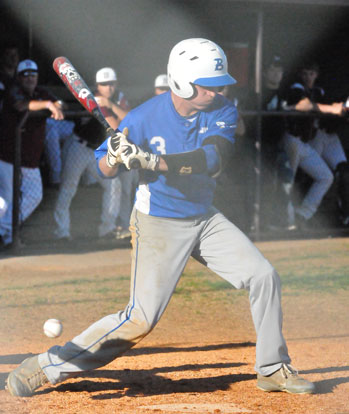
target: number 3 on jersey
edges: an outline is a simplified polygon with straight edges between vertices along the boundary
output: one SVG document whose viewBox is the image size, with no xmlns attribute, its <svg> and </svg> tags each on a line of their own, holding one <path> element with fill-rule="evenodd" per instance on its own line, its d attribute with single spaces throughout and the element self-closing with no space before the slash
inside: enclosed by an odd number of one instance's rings
<svg viewBox="0 0 349 414">
<path fill-rule="evenodd" d="M 161 136 L 156 136 L 152 138 L 151 137 L 150 144 L 152 145 L 156 145 L 156 150 L 161 154 L 166 154 L 165 141 Z"/>
</svg>

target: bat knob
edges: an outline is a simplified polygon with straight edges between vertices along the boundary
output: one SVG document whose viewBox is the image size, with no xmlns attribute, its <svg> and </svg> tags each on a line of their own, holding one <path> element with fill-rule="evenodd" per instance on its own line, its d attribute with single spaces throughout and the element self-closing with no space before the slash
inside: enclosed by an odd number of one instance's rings
<svg viewBox="0 0 349 414">
<path fill-rule="evenodd" d="M 141 164 L 139 160 L 138 159 L 134 159 L 130 161 L 130 169 L 139 169 L 141 166 Z"/>
</svg>

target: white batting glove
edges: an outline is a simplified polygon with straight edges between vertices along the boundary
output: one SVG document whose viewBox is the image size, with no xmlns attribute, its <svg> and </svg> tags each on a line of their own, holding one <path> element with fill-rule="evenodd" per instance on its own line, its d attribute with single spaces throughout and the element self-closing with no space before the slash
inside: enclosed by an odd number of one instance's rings
<svg viewBox="0 0 349 414">
<path fill-rule="evenodd" d="M 106 165 L 107 163 L 108 167 L 113 168 L 116 164 L 121 163 L 123 162 L 120 156 L 121 150 L 121 146 L 122 144 L 126 144 L 128 143 L 127 138 L 128 132 L 128 128 L 124 128 L 122 134 L 121 132 L 111 135 L 108 139 L 107 145 L 108 149 L 106 160 Z"/>
<path fill-rule="evenodd" d="M 131 169 L 136 169 L 140 168 L 155 171 L 159 162 L 159 157 L 158 155 L 143 151 L 141 148 L 134 144 L 126 143 L 127 144 L 122 144 L 121 149 L 121 157 L 122 161 L 126 167 L 130 170 Z"/>
</svg>

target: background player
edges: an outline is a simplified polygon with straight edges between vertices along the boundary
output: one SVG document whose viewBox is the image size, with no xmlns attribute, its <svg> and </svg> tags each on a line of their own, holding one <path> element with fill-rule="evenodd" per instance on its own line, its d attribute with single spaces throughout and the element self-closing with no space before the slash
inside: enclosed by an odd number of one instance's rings
<svg viewBox="0 0 349 414">
<path fill-rule="evenodd" d="M 282 334 L 282 319 L 279 275 L 247 237 L 212 206 L 215 184 L 215 178 L 231 159 L 237 115 L 236 106 L 218 93 L 222 86 L 236 82 L 228 73 L 226 56 L 219 46 L 209 40 L 196 38 L 182 41 L 171 50 L 168 66 L 168 80 L 172 91 L 154 97 L 129 113 L 119 125 L 124 132 L 110 138 L 95 152 L 99 168 L 106 177 L 113 177 L 121 168 L 128 167 L 136 161 L 140 166 L 140 182 L 131 219 L 132 243 L 133 243 L 130 300 L 125 309 L 101 319 L 64 346 L 55 346 L 46 352 L 27 359 L 8 376 L 7 387 L 11 394 L 19 396 L 32 395 L 35 390 L 47 381 L 56 384 L 80 372 L 97 368 L 115 359 L 137 343 L 153 329 L 166 308 L 186 264 L 191 255 L 228 281 L 236 288 L 249 289 L 252 315 L 257 333 L 256 358 L 256 369 L 258 373 L 258 387 L 265 391 L 279 390 L 294 393 L 310 393 L 314 391 L 313 384 L 301 378 L 291 366 L 285 341 Z M 130 143 L 125 136 L 129 130 Z"/>
<path fill-rule="evenodd" d="M 95 166 L 94 151 L 104 139 L 104 132 L 103 128 L 96 119 L 88 116 L 77 121 L 74 130 L 73 138 L 69 144 L 62 174 L 60 186 L 54 212 L 54 217 L 56 224 L 56 228 L 54 234 L 58 240 L 67 240 L 71 239 L 70 224 L 70 206 L 73 198 L 76 192 L 81 178 L 84 172 L 87 171 L 94 177 L 103 188 L 101 219 L 98 231 L 99 238 L 115 238 L 116 222 L 120 206 L 121 186 L 119 178 L 112 180 L 103 180 L 97 172 Z M 106 67 L 99 70 L 96 74 L 96 99 L 104 114 L 108 123 L 115 129 L 119 126 L 120 121 L 127 113 L 127 106 L 121 107 L 121 99 L 124 99 L 124 95 L 120 98 L 116 88 L 116 74 L 114 69 Z"/>
<path fill-rule="evenodd" d="M 323 120 L 321 128 L 319 120 L 313 117 L 298 117 L 296 118 L 287 118 L 287 130 L 283 139 L 283 144 L 295 176 L 299 166 L 312 180 L 312 184 L 304 197 L 300 206 L 295 210 L 298 225 L 303 226 L 311 219 L 316 212 L 323 198 L 333 183 L 333 172 L 339 167 L 338 171 L 343 172 L 348 176 L 348 169 L 347 160 L 339 139 L 333 128 L 333 120 Z M 315 84 L 319 71 L 318 65 L 312 62 L 305 62 L 298 68 L 298 80 L 290 85 L 287 94 L 287 102 L 288 108 L 304 112 L 318 112 L 336 115 L 343 115 L 343 103 L 339 102 L 331 103 L 326 102 L 323 89 Z M 331 131 L 330 135 L 327 131 Z"/>
<path fill-rule="evenodd" d="M 15 149 L 15 139 L 17 127 L 21 121 L 31 111 L 42 111 L 40 116 L 28 117 L 23 125 L 21 135 L 21 181 L 20 222 L 24 222 L 42 201 L 42 180 L 40 170 L 40 161 L 44 148 L 46 118 L 48 113 L 56 120 L 60 120 L 64 118 L 59 101 L 52 93 L 38 85 L 38 66 L 34 61 L 27 59 L 20 62 L 17 68 L 17 76 L 16 81 L 9 90 L 4 100 L 3 113 L 1 125 L 0 160 L 0 195 L 7 204 L 7 209 L 0 221 L 0 235 L 5 246 L 9 246 L 12 242 L 12 224 L 13 168 Z"/>
<path fill-rule="evenodd" d="M 160 74 L 155 78 L 154 85 L 154 95 L 158 95 L 163 93 L 169 91 L 170 87 L 169 87 L 167 78 L 167 74 Z"/>
</svg>

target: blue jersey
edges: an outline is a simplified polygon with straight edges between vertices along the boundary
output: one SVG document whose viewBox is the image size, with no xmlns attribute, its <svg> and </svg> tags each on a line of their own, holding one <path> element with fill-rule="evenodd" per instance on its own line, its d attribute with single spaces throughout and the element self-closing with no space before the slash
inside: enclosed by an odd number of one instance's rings
<svg viewBox="0 0 349 414">
<path fill-rule="evenodd" d="M 219 94 L 208 109 L 199 112 L 188 118 L 181 116 L 175 109 L 171 97 L 172 93 L 168 92 L 154 97 L 128 113 L 119 126 L 121 132 L 126 126 L 129 131 L 128 139 L 146 151 L 157 154 L 171 154 L 192 151 L 203 147 L 203 143 L 207 137 L 218 135 L 233 143 L 237 117 L 236 107 L 228 100 Z M 202 215 L 207 212 L 213 201 L 216 180 L 207 173 L 186 175 L 169 174 L 144 170 L 140 170 L 140 181 L 136 194 L 135 207 L 143 213 L 155 216 L 174 218 L 184 218 Z M 95 152 L 97 162 L 107 153 L 107 140 Z"/>
</svg>

